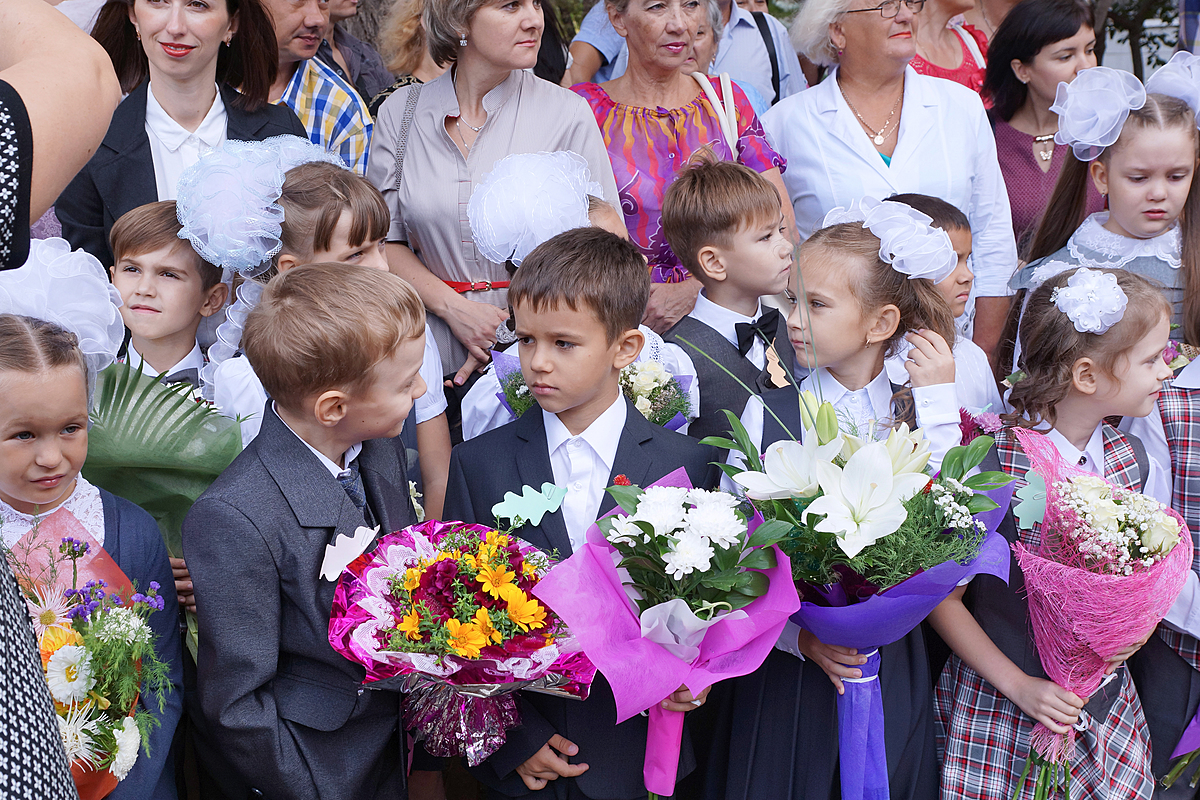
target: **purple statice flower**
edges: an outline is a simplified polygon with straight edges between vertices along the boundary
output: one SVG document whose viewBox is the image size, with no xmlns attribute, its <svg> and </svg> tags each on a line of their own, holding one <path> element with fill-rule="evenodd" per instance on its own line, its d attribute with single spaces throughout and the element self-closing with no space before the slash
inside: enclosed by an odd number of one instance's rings
<svg viewBox="0 0 1200 800">
<path fill-rule="evenodd" d="M 72 537 L 66 537 L 61 540 L 59 552 L 68 558 L 75 560 L 81 558 L 90 551 L 90 545 L 87 543 Z"/>
<path fill-rule="evenodd" d="M 158 592 L 161 588 L 159 583 L 155 581 L 150 581 L 149 587 L 152 592 Z"/>
</svg>

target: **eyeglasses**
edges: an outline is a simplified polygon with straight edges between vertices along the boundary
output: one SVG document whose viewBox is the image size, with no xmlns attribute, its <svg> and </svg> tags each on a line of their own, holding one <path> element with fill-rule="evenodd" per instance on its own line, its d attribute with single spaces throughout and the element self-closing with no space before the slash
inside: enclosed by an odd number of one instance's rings
<svg viewBox="0 0 1200 800">
<path fill-rule="evenodd" d="M 918 13 L 922 10 L 926 0 L 884 0 L 886 1 L 875 7 L 858 9 L 850 9 L 844 13 L 852 13 L 878 11 L 884 19 L 891 19 L 896 17 L 899 12 L 901 2 L 904 2 L 913 13 Z"/>
</svg>

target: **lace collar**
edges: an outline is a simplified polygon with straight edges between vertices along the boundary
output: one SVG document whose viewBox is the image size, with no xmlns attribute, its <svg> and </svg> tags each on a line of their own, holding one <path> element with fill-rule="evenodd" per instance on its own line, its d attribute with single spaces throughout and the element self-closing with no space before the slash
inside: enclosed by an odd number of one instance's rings
<svg viewBox="0 0 1200 800">
<path fill-rule="evenodd" d="M 101 546 L 104 542 L 104 520 L 103 507 L 99 489 L 79 475 L 76 480 L 76 485 L 71 495 L 62 503 L 54 509 L 40 515 L 29 515 L 16 510 L 0 499 L 0 532 L 5 548 L 12 548 L 18 540 L 33 528 L 35 520 L 61 508 L 70 512 Z"/>
<path fill-rule="evenodd" d="M 1093 268 L 1121 268 L 1136 258 L 1152 258 L 1162 261 L 1177 270 L 1181 265 L 1181 237 L 1178 222 L 1162 234 L 1148 239 L 1136 239 L 1114 233 L 1103 227 L 1109 216 L 1107 210 L 1090 215 L 1070 238 L 1067 248 L 1070 254 L 1082 266 Z"/>
</svg>

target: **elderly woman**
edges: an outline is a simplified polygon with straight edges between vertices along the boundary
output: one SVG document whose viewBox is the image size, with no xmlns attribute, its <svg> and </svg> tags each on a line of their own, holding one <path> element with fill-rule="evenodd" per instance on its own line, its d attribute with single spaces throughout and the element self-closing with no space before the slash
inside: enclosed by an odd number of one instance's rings
<svg viewBox="0 0 1200 800">
<path fill-rule="evenodd" d="M 999 26 L 993 41 L 994 60 L 988 69 L 982 93 L 993 102 L 992 115 L 998 158 L 1012 209 L 1013 228 L 1020 254 L 1025 252 L 1045 209 L 1064 163 L 1070 156 L 1070 146 L 1055 144 L 1054 136 L 1058 129 L 1058 115 L 1050 110 L 1060 83 L 1073 81 L 1080 70 L 1096 66 L 1096 40 L 1090 7 L 1079 0 L 1026 0 L 1014 8 Z M 1086 214 L 1103 210 L 1104 199 L 1089 181 Z"/>
<path fill-rule="evenodd" d="M 971 222 L 975 279 L 974 340 L 989 354 L 999 339 L 1008 307 L 1007 282 L 1017 264 L 1007 193 L 997 160 L 993 134 L 978 94 L 956 83 L 918 74 L 908 64 L 915 54 L 914 32 L 924 0 L 888 0 L 873 6 L 869 0 L 808 0 L 792 26 L 793 41 L 812 61 L 831 67 L 828 77 L 813 89 L 783 100 L 764 115 L 764 125 L 789 164 L 785 179 L 801 238 L 808 238 L 831 209 L 868 197 L 885 198 L 896 193 L 916 192 L 941 198 L 962 210 Z"/>
<path fill-rule="evenodd" d="M 386 252 L 391 270 L 414 285 L 431 314 L 429 322 L 441 352 L 444 370 L 459 386 L 487 360 L 499 326 L 506 319 L 508 275 L 504 265 L 483 259 L 474 245 L 466 211 L 473 188 L 499 159 L 513 153 L 570 150 L 588 160 L 592 180 L 599 182 L 606 202 L 617 203 L 616 186 L 601 136 L 586 104 L 572 93 L 535 77 L 528 69 L 535 65 L 544 23 L 538 0 L 427 0 L 423 21 L 434 62 L 452 66 L 432 82 L 402 87 L 384 102 L 377 116 L 366 176 L 385 195 L 392 217 Z"/>
<path fill-rule="evenodd" d="M 781 174 L 786 162 L 768 143 L 762 126 L 744 92 L 732 86 L 735 120 L 729 120 L 733 141 L 723 133 L 719 114 L 700 82 L 680 69 L 691 56 L 697 29 L 706 22 L 707 6 L 699 0 L 659 0 L 653 3 L 605 0 L 614 29 L 626 40 L 629 52 L 628 70 L 618 78 L 602 84 L 579 84 L 572 88 L 589 102 L 603 135 L 620 191 L 621 206 L 631 238 L 648 260 L 655 284 L 644 324 L 661 333 L 692 309 L 699 288 L 665 240 L 660 222 L 662 199 L 669 184 L 695 151 L 710 147 L 720 158 L 735 160 L 760 172 L 786 197 Z M 718 80 L 713 82 L 716 96 L 726 105 Z M 787 224 L 792 225 L 790 209 L 785 202 Z"/>
</svg>

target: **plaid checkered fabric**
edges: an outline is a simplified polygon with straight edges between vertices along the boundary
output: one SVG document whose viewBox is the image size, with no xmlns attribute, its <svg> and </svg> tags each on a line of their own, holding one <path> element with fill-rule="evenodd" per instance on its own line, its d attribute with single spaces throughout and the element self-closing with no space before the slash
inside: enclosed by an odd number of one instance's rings
<svg viewBox="0 0 1200 800">
<path fill-rule="evenodd" d="M 1014 796 L 1030 750 L 1030 735 L 1035 722 L 955 655 L 941 674 L 934 696 L 938 752 L 942 760 L 942 798 L 1008 800 Z M 1154 788 L 1148 732 L 1141 704 L 1131 681 L 1126 677 L 1120 694 L 1104 720 L 1091 719 L 1086 731 L 1077 736 L 1075 753 L 1072 758 L 1071 800 L 1151 799 Z M 1104 424 L 1104 477 L 1114 483 L 1136 489 L 1142 484 L 1134 450 L 1119 430 Z M 1004 471 L 1017 477 L 1018 488 L 1024 485 L 1029 463 L 1012 433 L 1004 429 L 996 435 L 997 451 Z M 1040 543 L 1040 531 L 1020 530 L 1021 541 L 1029 547 Z M 1033 780 L 1027 778 L 1016 798 L 1024 800 L 1033 796 Z"/>
<path fill-rule="evenodd" d="M 328 151 L 338 153 L 349 167 L 361 175 L 365 173 L 373 122 L 366 105 L 354 89 L 329 68 L 316 59 L 309 59 L 299 64 L 279 102 L 292 108 L 307 131 L 311 141 Z"/>
</svg>

